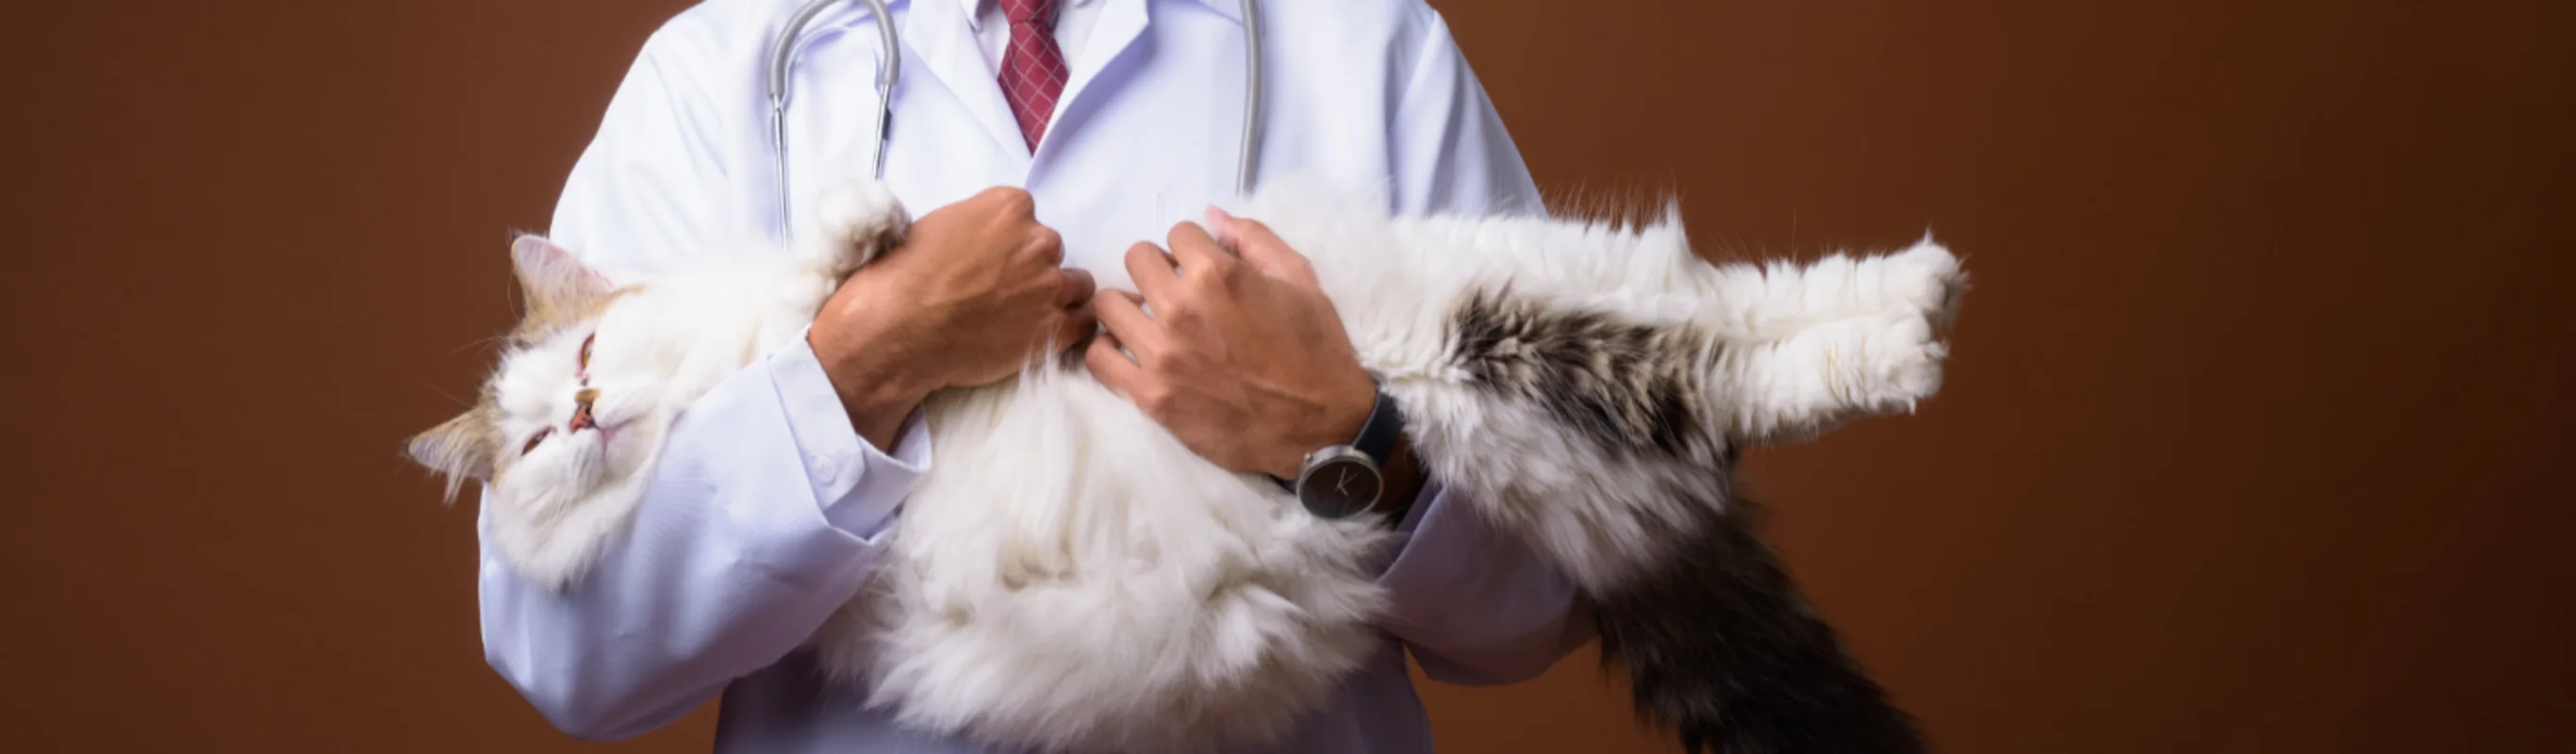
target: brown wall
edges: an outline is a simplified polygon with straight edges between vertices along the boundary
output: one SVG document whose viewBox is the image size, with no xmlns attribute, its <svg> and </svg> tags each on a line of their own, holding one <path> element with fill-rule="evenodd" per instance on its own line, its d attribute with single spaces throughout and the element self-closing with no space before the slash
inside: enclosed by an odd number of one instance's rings
<svg viewBox="0 0 2576 754">
<path fill-rule="evenodd" d="M 1946 393 L 1913 418 L 1872 422 L 1752 464 L 1801 578 L 1862 655 L 1951 752 L 2564 751 L 2576 747 L 2576 607 L 2568 468 L 2576 308 L 2559 297 L 2576 251 L 2576 22 L 2566 3 L 2012 2 L 1453 2 L 1441 3 L 1544 184 L 1564 197 L 1683 195 L 1698 239 L 1719 250 L 1811 253 L 1834 245 L 1894 246 L 1930 229 L 1968 254 L 1975 279 Z M 6 750 L 599 751 L 557 736 L 482 664 L 474 618 L 470 516 L 394 455 L 396 441 L 458 405 L 487 354 L 468 345 L 508 320 L 504 233 L 544 225 L 553 194 L 638 42 L 681 2 L 450 0 L 446 2 L 50 3 L 9 14 L 8 226 L 21 260 L 6 281 L 8 451 L 4 743 Z M 1656 751 L 1582 656 L 1535 684 L 1505 689 L 1427 688 L 1446 751 Z M 712 717 L 703 714 L 611 750 L 702 751 Z"/>
</svg>

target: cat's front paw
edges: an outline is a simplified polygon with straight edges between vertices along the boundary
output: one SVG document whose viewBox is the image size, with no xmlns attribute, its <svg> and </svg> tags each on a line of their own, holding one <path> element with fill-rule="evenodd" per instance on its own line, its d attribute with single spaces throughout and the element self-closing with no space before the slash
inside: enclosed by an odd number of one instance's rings
<svg viewBox="0 0 2576 754">
<path fill-rule="evenodd" d="M 818 222 L 824 239 L 844 256 L 842 260 L 848 269 L 855 270 L 899 242 L 910 218 L 899 200 L 883 182 L 865 181 L 827 190 L 819 199 L 817 207 Z"/>
</svg>

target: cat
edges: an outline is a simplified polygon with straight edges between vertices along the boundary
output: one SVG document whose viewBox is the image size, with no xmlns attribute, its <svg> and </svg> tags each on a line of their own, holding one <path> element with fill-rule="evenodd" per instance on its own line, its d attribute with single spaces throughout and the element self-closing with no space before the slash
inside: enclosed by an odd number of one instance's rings
<svg viewBox="0 0 2576 754">
<path fill-rule="evenodd" d="M 1408 417 L 1407 438 L 1430 473 L 1569 577 L 1585 594 L 1607 658 L 1624 661 L 1640 716 L 1673 728 L 1688 751 L 1921 751 L 1916 726 L 1842 649 L 1758 534 L 1758 506 L 1733 493 L 1734 462 L 1746 447 L 1806 440 L 1857 418 L 1908 411 L 1937 392 L 1965 276 L 1957 258 L 1929 237 L 1893 255 L 1828 257 L 1808 264 L 1711 264 L 1692 253 L 1673 208 L 1639 228 L 1538 216 L 1390 217 L 1382 200 L 1287 182 L 1238 201 L 1230 213 L 1260 221 L 1308 259 L 1367 367 Z M 1063 751 L 1204 751 L 1274 742 L 1319 705 L 1382 641 L 1370 624 L 1386 604 L 1367 567 L 1393 536 L 1373 518 L 1318 519 L 1265 477 L 1227 472 L 1202 459 L 1070 361 L 1042 363 L 997 384 L 935 393 L 924 406 L 936 462 L 917 483 L 869 585 L 810 640 L 828 669 L 908 726 L 999 744 Z M 616 284 L 581 267 L 572 252 L 530 235 L 512 244 L 527 311 L 474 408 L 410 441 L 409 456 L 458 485 L 481 480 L 501 558 L 532 584 L 570 590 L 632 511 L 670 422 L 718 380 L 796 335 L 840 280 L 901 241 L 906 211 L 881 184 L 842 187 L 822 198 L 820 232 L 783 252 L 723 255 Z"/>
<path fill-rule="evenodd" d="M 571 251 L 533 234 L 512 240 L 512 261 L 526 313 L 504 342 L 500 361 L 469 410 L 408 442 L 407 454 L 444 475 L 450 499 L 465 480 L 485 480 L 484 505 L 495 515 L 491 533 L 504 560 L 535 584 L 557 590 L 577 582 L 639 501 L 667 430 L 683 409 L 756 356 L 792 342 L 839 283 L 877 252 L 898 242 L 908 218 L 892 194 L 875 185 L 838 190 L 822 205 L 825 233 L 812 236 L 786 255 L 756 250 L 714 255 L 643 280 L 616 284 L 585 267 Z"/>
</svg>

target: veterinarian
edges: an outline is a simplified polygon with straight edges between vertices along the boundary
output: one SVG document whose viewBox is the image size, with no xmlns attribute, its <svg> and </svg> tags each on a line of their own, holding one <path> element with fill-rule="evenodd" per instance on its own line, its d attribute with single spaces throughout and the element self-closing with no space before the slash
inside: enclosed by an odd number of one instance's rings
<svg viewBox="0 0 2576 754">
<path fill-rule="evenodd" d="M 917 406 L 933 389 L 990 382 L 1023 368 L 1033 343 L 1106 331 L 1081 354 L 1094 370 L 1202 455 L 1229 468 L 1293 479 L 1311 451 L 1349 442 L 1377 413 L 1373 386 L 1299 256 L 1255 224 L 1205 213 L 1237 184 L 1245 29 L 1235 0 L 895 0 L 903 53 L 883 176 L 908 207 L 925 208 L 905 244 L 851 278 L 795 347 L 768 354 L 703 397 L 678 423 L 628 534 L 574 590 L 558 594 L 524 584 L 497 560 L 485 521 L 479 598 L 488 661 L 560 730 L 585 739 L 621 739 L 653 730 L 720 696 L 719 751 L 966 752 L 975 747 L 898 728 L 852 692 L 830 687 L 798 646 L 860 589 L 916 478 L 937 462 Z M 879 22 L 858 3 L 836 4 L 797 36 L 783 201 L 759 71 L 799 0 L 713 0 L 680 13 L 646 42 L 566 184 L 549 234 L 611 279 L 739 244 L 779 242 L 781 210 L 809 208 L 824 188 L 869 176 Z M 1398 213 L 1538 211 L 1538 194 L 1503 125 L 1441 18 L 1419 0 L 1284 0 L 1263 4 L 1264 85 L 1259 161 L 1266 177 L 1291 172 L 1380 189 Z M 1407 650 L 1433 679 L 1478 685 L 1532 678 L 1591 636 L 1570 584 L 1411 466 L 1400 449 L 1388 457 L 1383 504 L 1404 536 L 1380 576 L 1394 598 L 1382 652 L 1282 748 L 1289 752 L 1431 752 L 1429 727 L 1404 665 Z M 1245 276 L 1174 275 L 1174 267 L 1244 266 Z M 1145 314 L 1191 311 L 1184 327 Z"/>
</svg>

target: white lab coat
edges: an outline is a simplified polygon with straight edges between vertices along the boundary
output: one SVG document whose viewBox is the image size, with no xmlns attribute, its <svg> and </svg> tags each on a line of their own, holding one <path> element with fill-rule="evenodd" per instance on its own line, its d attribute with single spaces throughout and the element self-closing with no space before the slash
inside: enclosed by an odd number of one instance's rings
<svg viewBox="0 0 2576 754">
<path fill-rule="evenodd" d="M 856 436 L 811 351 L 798 345 L 769 355 L 719 386 L 682 416 L 631 527 L 578 588 L 558 595 L 526 585 L 497 560 L 485 529 L 479 593 L 487 660 L 555 726 L 580 738 L 623 739 L 661 726 L 722 693 L 718 750 L 965 752 L 973 747 L 897 729 L 848 691 L 823 685 L 798 647 L 859 585 L 914 478 L 929 465 L 927 429 L 915 420 L 890 456 Z M 1089 0 L 1058 112 L 1034 155 L 1025 146 L 995 81 L 973 0 L 892 0 L 904 56 L 886 175 L 892 189 L 918 213 L 995 185 L 1022 185 L 1034 195 L 1039 219 L 1062 233 L 1069 265 L 1091 268 L 1107 286 L 1124 286 L 1123 250 L 1198 214 L 1233 188 L 1244 91 L 1237 0 Z M 1418 0 L 1274 0 L 1264 4 L 1267 90 L 1260 165 L 1263 177 L 1298 174 L 1377 188 L 1400 213 L 1540 211 L 1536 192 L 1504 129 L 1438 15 Z M 563 191 L 551 234 L 612 278 L 733 245 L 774 243 L 777 196 L 763 100 L 762 55 L 799 0 L 713 0 L 682 13 L 649 38 Z M 1302 752 L 1429 752 L 1431 741 L 1398 647 L 1408 648 L 1432 678 L 1465 683 L 1507 683 L 1537 674 L 1589 636 L 1570 584 L 1433 483 L 1405 526 L 1410 536 L 1381 576 L 1395 597 L 1387 649 L 1283 749 Z M 793 75 L 788 178 L 790 207 L 806 208 L 824 187 L 866 176 L 877 34 L 862 3 L 840 4 L 804 34 Z"/>
</svg>

